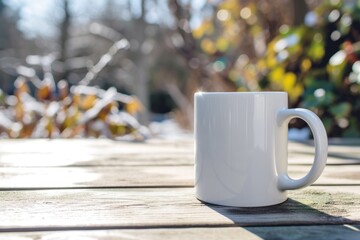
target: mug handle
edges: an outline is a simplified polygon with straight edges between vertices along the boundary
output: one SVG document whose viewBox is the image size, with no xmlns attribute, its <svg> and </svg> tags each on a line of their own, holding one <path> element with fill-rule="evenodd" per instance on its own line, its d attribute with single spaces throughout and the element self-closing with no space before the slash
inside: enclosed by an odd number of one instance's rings
<svg viewBox="0 0 360 240">
<path fill-rule="evenodd" d="M 323 171 L 326 164 L 328 148 L 328 142 L 326 132 L 324 127 L 321 121 L 318 116 L 314 113 L 306 109 L 298 108 L 293 109 L 288 109 L 280 110 L 277 115 L 277 123 L 279 127 L 285 127 L 284 124 L 287 126 L 290 120 L 296 117 L 302 119 L 309 125 L 314 137 L 315 149 L 315 156 L 313 164 L 310 170 L 307 175 L 302 178 L 295 180 L 289 177 L 287 171 L 279 173 L 278 180 L 278 186 L 279 190 L 291 190 L 300 188 L 305 187 L 311 184 L 317 180 L 320 176 Z"/>
</svg>

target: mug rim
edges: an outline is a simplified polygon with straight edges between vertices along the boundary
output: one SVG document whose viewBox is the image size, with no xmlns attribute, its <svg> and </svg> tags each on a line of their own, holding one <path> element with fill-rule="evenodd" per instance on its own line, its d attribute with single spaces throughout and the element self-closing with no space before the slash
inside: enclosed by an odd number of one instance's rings
<svg viewBox="0 0 360 240">
<path fill-rule="evenodd" d="M 287 95 L 287 92 L 283 91 L 273 91 L 255 92 L 205 92 L 199 91 L 194 94 L 198 96 L 205 95 L 253 95 L 257 94 L 264 95 L 269 95 L 282 94 Z"/>
</svg>

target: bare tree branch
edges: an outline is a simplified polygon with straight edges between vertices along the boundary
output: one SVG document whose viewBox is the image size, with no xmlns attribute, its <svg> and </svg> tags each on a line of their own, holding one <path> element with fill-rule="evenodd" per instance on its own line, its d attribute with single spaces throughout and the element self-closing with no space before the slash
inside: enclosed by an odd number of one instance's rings
<svg viewBox="0 0 360 240">
<path fill-rule="evenodd" d="M 125 50 L 129 48 L 130 46 L 129 42 L 125 39 L 121 39 L 121 40 L 114 43 L 109 49 L 107 53 L 103 55 L 97 63 L 92 67 L 90 69 L 83 79 L 78 83 L 81 85 L 88 85 L 91 81 L 95 79 L 100 72 L 102 70 L 106 67 L 117 53 L 121 50 Z"/>
</svg>

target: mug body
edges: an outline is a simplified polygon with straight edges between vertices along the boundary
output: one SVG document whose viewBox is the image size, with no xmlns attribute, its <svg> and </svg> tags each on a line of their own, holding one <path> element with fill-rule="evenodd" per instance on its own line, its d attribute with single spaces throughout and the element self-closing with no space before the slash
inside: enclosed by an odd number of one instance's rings
<svg viewBox="0 0 360 240">
<path fill-rule="evenodd" d="M 286 169 L 287 149 L 287 128 L 280 129 L 277 124 L 277 113 L 288 106 L 287 93 L 283 92 L 217 93 L 200 93 L 195 93 L 195 192 L 198 199 L 209 203 L 227 206 L 246 207 L 265 206 L 279 204 L 287 199 L 286 191 L 280 191 L 277 186 L 278 173 Z"/>
</svg>

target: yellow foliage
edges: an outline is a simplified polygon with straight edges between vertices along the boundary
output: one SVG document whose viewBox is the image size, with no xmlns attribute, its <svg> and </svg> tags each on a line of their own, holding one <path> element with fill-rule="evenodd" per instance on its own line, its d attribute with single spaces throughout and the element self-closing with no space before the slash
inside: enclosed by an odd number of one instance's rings
<svg viewBox="0 0 360 240">
<path fill-rule="evenodd" d="M 282 86 L 282 84 L 281 84 L 283 80 L 284 75 L 285 73 L 284 68 L 283 68 L 279 66 L 272 70 L 269 74 L 269 79 L 270 81 L 279 85 Z"/>
<path fill-rule="evenodd" d="M 288 91 L 289 97 L 291 101 L 295 101 L 301 96 L 304 91 L 304 87 L 302 85 L 298 84 L 296 84 L 292 89 Z"/>
<path fill-rule="evenodd" d="M 195 36 L 193 37 L 198 39 L 201 38 L 204 34 L 204 30 L 202 26 L 201 24 L 201 26 L 197 28 L 192 31 L 192 35 Z"/>
<path fill-rule="evenodd" d="M 49 137 L 51 137 L 51 133 L 55 130 L 56 130 L 56 128 L 54 124 L 51 119 L 46 119 L 45 128 L 48 132 L 49 133 Z"/>
<path fill-rule="evenodd" d="M 204 21 L 200 26 L 192 31 L 193 36 L 198 39 L 202 37 L 206 34 L 210 35 L 211 34 L 213 33 L 214 29 L 214 27 L 211 21 Z"/>
<path fill-rule="evenodd" d="M 216 45 L 217 49 L 218 49 L 222 52 L 225 52 L 229 47 L 229 43 L 225 38 L 221 37 L 216 41 Z"/>
<path fill-rule="evenodd" d="M 239 15 L 241 9 L 239 8 L 241 7 L 238 0 L 225 0 L 219 4 L 219 9 L 224 9 L 229 11 L 233 16 Z"/>
<path fill-rule="evenodd" d="M 236 90 L 239 92 L 247 92 L 247 89 L 246 88 L 241 86 L 242 87 L 240 87 Z"/>
<path fill-rule="evenodd" d="M 249 64 L 244 67 L 244 76 L 247 81 L 251 81 L 257 78 L 257 70 L 255 66 L 251 64 Z"/>
<path fill-rule="evenodd" d="M 126 130 L 125 126 L 121 125 L 120 125 L 116 127 L 118 128 L 117 129 L 116 134 L 122 136 L 120 135 L 125 135 L 126 134 Z"/>
<path fill-rule="evenodd" d="M 228 45 L 232 45 L 237 46 L 241 40 L 241 34 L 239 34 L 237 29 L 236 26 L 233 26 L 229 27 L 224 27 L 223 30 L 222 38 L 224 38 L 228 43 Z"/>
<path fill-rule="evenodd" d="M 275 55 L 275 45 L 278 40 L 278 38 L 276 38 L 268 44 L 267 49 L 267 54 L 271 55 Z"/>
<path fill-rule="evenodd" d="M 296 76 L 295 74 L 291 72 L 287 72 L 287 74 L 286 72 L 283 78 L 283 89 L 288 92 L 292 90 L 296 82 Z"/>
<path fill-rule="evenodd" d="M 284 91 L 288 92 L 289 97 L 291 101 L 296 101 L 302 94 L 304 90 L 303 86 L 301 85 L 302 84 L 296 83 L 297 75 L 292 72 L 288 72 L 283 75 L 283 82 L 282 87 Z"/>
<path fill-rule="evenodd" d="M 21 94 L 26 92 L 27 93 L 29 92 L 29 88 L 25 80 L 20 78 L 15 81 L 15 96 L 20 97 Z"/>
<path fill-rule="evenodd" d="M 269 54 L 266 59 L 266 63 L 269 68 L 274 68 L 277 64 L 278 63 L 276 58 L 275 54 Z"/>
<path fill-rule="evenodd" d="M 228 36 L 232 36 L 237 34 L 237 32 L 235 31 L 233 31 L 235 25 L 236 27 L 238 23 L 234 19 L 230 18 L 226 20 L 221 22 L 222 24 L 221 31 L 222 29 L 223 34 L 227 34 Z"/>
<path fill-rule="evenodd" d="M 126 111 L 133 115 L 134 114 L 142 110 L 143 108 L 141 103 L 136 97 L 132 97 L 134 98 L 129 102 L 127 103 L 125 107 Z"/>
<path fill-rule="evenodd" d="M 310 71 L 310 69 L 312 65 L 311 61 L 307 58 L 305 59 L 301 62 L 301 71 L 303 72 L 307 72 L 309 69 Z"/>
<path fill-rule="evenodd" d="M 76 93 L 74 93 L 73 96 L 73 101 L 75 105 L 80 105 L 81 101 L 81 97 L 80 94 Z"/>
<path fill-rule="evenodd" d="M 109 103 L 102 108 L 98 114 L 98 118 L 103 121 L 106 121 L 106 119 L 108 115 L 115 103 L 113 102 L 111 102 Z"/>
<path fill-rule="evenodd" d="M 267 65 L 265 60 L 264 59 L 260 59 L 257 63 L 256 65 L 257 65 L 258 70 L 263 71 L 267 69 Z"/>
<path fill-rule="evenodd" d="M 15 117 L 16 121 L 22 121 L 25 114 L 24 107 L 22 103 L 21 102 L 17 104 L 16 103 L 15 110 Z"/>
<path fill-rule="evenodd" d="M 312 47 L 311 45 L 309 51 L 310 51 L 309 55 L 315 60 L 321 60 L 325 54 L 325 50 L 324 45 L 320 43 L 315 43 L 317 44 L 312 44 Z"/>
<path fill-rule="evenodd" d="M 37 91 L 37 98 L 40 100 L 45 100 L 50 98 L 51 96 L 51 88 L 49 84 L 46 83 L 41 86 L 40 87 Z"/>
<path fill-rule="evenodd" d="M 69 110 L 68 108 L 68 112 L 63 124 L 64 126 L 64 128 L 70 128 L 76 125 L 78 120 L 80 116 L 80 113 L 77 107 L 72 106 Z"/>
<path fill-rule="evenodd" d="M 255 35 L 258 35 L 264 32 L 263 28 L 261 26 L 257 25 L 253 26 L 250 30 L 251 33 L 253 33 L 251 34 L 255 36 L 256 39 L 257 36 Z"/>
<path fill-rule="evenodd" d="M 207 38 L 202 40 L 200 45 L 203 51 L 208 54 L 212 54 L 216 52 L 216 48 L 215 44 L 209 39 Z"/>
<path fill-rule="evenodd" d="M 92 94 L 90 95 L 86 95 L 81 102 L 81 108 L 87 110 L 93 107 L 95 104 L 97 100 L 97 99 L 96 95 Z"/>
<path fill-rule="evenodd" d="M 229 71 L 229 77 L 232 81 L 236 81 L 237 79 L 238 74 L 236 70 L 234 69 L 233 69 Z"/>
</svg>

